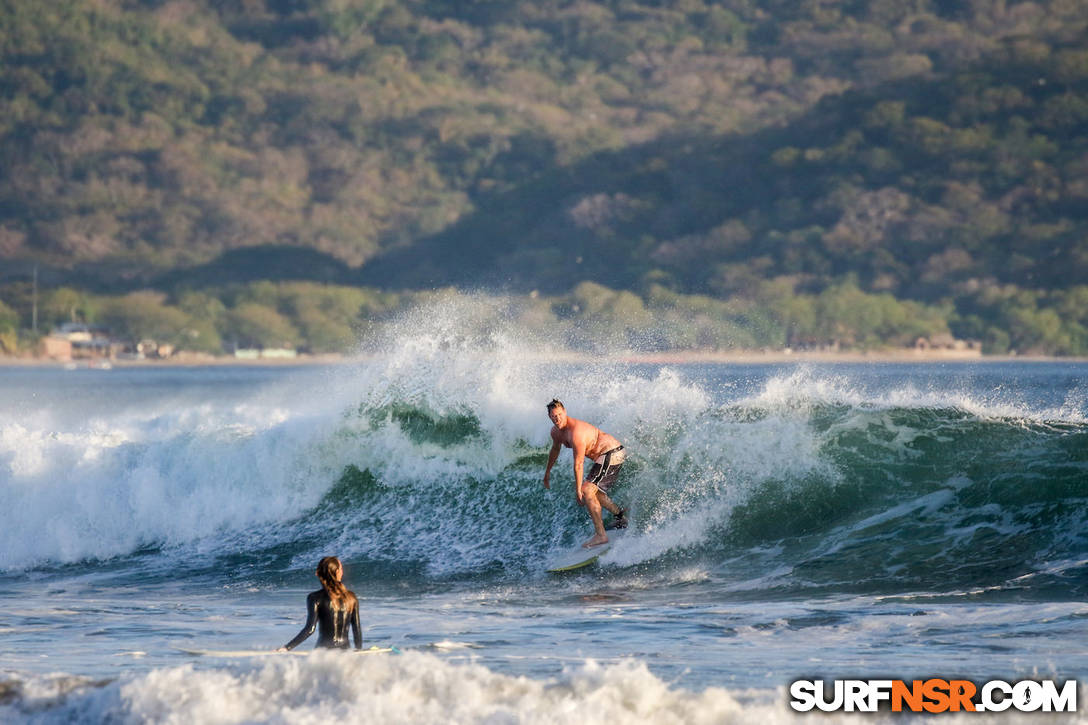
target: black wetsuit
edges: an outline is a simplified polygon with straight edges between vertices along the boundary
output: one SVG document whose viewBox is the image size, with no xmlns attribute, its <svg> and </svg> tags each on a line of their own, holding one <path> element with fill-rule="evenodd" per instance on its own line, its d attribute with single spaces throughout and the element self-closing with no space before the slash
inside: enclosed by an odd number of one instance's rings
<svg viewBox="0 0 1088 725">
<path fill-rule="evenodd" d="M 348 649 L 349 645 L 347 631 L 350 622 L 356 650 L 362 648 L 362 641 L 358 603 L 354 595 L 341 598 L 339 608 L 334 608 L 327 592 L 323 589 L 310 593 L 307 598 L 307 621 L 301 631 L 284 647 L 290 651 L 314 633 L 315 627 L 320 630 L 316 647 Z"/>
</svg>

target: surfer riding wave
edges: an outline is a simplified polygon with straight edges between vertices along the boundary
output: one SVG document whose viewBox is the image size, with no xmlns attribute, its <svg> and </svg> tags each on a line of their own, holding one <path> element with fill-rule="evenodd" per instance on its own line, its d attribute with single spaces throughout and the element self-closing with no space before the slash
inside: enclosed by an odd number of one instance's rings
<svg viewBox="0 0 1088 725">
<path fill-rule="evenodd" d="M 572 448 L 575 495 L 578 504 L 587 508 L 596 533 L 582 545 L 587 548 L 603 545 L 609 541 L 602 517 L 602 507 L 613 514 L 616 528 L 623 528 L 627 526 L 625 511 L 612 501 L 606 492 L 616 481 L 625 458 L 624 446 L 614 437 L 589 423 L 568 416 L 564 404 L 556 398 L 547 404 L 548 415 L 553 424 L 550 435 L 553 441 L 543 479 L 544 488 L 550 489 L 550 472 L 563 446 Z M 587 476 L 583 476 L 585 457 L 596 463 Z"/>
</svg>

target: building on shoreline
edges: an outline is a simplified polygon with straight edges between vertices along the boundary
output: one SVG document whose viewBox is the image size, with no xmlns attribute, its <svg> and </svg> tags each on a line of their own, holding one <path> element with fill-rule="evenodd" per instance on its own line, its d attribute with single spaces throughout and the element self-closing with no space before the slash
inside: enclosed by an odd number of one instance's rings
<svg viewBox="0 0 1088 725">
<path fill-rule="evenodd" d="M 108 329 L 101 326 L 78 323 L 65 323 L 43 338 L 39 344 L 38 356 L 63 362 L 77 360 L 114 359 L 123 349 L 123 344 L 113 339 Z"/>
</svg>

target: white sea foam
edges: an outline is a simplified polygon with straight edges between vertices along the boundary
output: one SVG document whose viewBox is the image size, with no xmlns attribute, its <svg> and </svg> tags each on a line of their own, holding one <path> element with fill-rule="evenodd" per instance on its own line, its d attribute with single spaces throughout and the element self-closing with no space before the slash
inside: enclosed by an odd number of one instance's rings
<svg viewBox="0 0 1088 725">
<path fill-rule="evenodd" d="M 957 410 L 982 420 L 1019 420 L 1043 423 L 1057 422 L 1077 424 L 1088 422 L 1088 390 L 1083 383 L 1068 392 L 1060 403 L 1049 405 L 1030 401 L 1024 390 L 1012 388 L 1006 381 L 993 384 L 989 389 L 965 382 L 949 385 L 947 380 L 923 386 L 917 383 L 901 382 L 875 390 L 861 384 L 845 372 L 816 368 L 811 365 L 802 365 L 797 368 L 769 379 L 759 391 L 743 400 L 738 404 L 774 411 L 805 412 L 818 405 L 838 405 L 871 411 L 899 408 L 939 410 Z"/>
<path fill-rule="evenodd" d="M 179 410 L 167 402 L 140 413 L 96 411 L 93 417 L 54 420 L 43 413 L 22 421 L 15 415 L 0 416 L 0 498 L 6 503 L 0 514 L 0 570 L 17 569 L 48 561 L 60 563 L 125 554 L 147 545 L 173 545 L 292 516 L 315 504 L 342 462 L 322 451 L 339 412 L 285 411 L 281 402 L 271 405 L 255 400 L 242 405 L 221 406 L 206 400 Z"/>
<path fill-rule="evenodd" d="M 176 546 L 214 539 L 216 547 L 250 548 L 271 542 L 258 539 L 280 535 L 269 524 L 288 522 L 319 503 L 349 464 L 376 474 L 383 486 L 406 489 L 405 499 L 388 503 L 388 513 L 403 521 L 399 552 L 396 532 L 382 531 L 383 541 L 369 540 L 367 533 L 346 530 L 331 541 L 350 556 L 387 551 L 427 560 L 436 573 L 476 566 L 494 558 L 495 543 L 509 537 L 508 510 L 465 490 L 466 480 L 492 480 L 528 452 L 546 450 L 548 425 L 544 405 L 555 394 L 567 398 L 569 408 L 628 441 L 652 443 L 654 425 L 681 424 L 709 404 L 705 392 L 667 371 L 651 379 L 632 375 L 620 365 L 581 365 L 573 376 L 569 364 L 556 365 L 554 348 L 504 320 L 501 304 L 440 303 L 411 312 L 380 332 L 376 353 L 366 364 L 340 369 L 315 389 L 312 375 L 284 381 L 273 391 L 259 390 L 221 402 L 217 390 L 185 391 L 141 405 L 134 402 L 139 392 L 118 387 L 118 406 L 101 405 L 73 414 L 70 404 L 50 406 L 45 390 L 35 414 L 0 413 L 0 496 L 7 504 L 0 514 L 0 570 L 119 556 L 150 546 Z M 460 442 L 420 440 L 393 416 L 391 405 L 438 417 L 465 415 L 478 421 L 479 433 Z M 438 490 L 445 510 L 421 523 L 415 517 L 418 496 Z M 538 500 L 547 500 L 539 485 L 540 470 L 505 479 L 502 488 L 527 487 Z M 556 516 L 569 516 L 569 508 L 556 506 Z M 481 516 L 488 505 L 495 508 L 491 517 Z M 308 562 L 312 552 L 298 552 Z"/>
<path fill-rule="evenodd" d="M 788 709 L 785 689 L 729 690 L 715 686 L 693 692 L 661 681 L 642 662 L 627 660 L 607 666 L 588 660 L 546 680 L 500 674 L 478 664 L 452 664 L 433 655 L 409 653 L 402 656 L 359 657 L 337 653 L 317 653 L 305 658 L 263 659 L 259 662 L 199 670 L 187 665 L 125 676 L 106 685 L 83 678 L 43 677 L 17 683 L 0 712 L 5 722 L 63 723 L 201 723 L 207 725 L 242 723 L 312 723 L 343 722 L 422 723 L 603 724 L 625 723 L 715 725 L 758 723 L 897 723 L 912 720 L 900 713 L 800 715 Z M 1016 722 L 1016 715 L 944 715 L 942 722 Z M 1053 721 L 1086 722 L 1075 715 Z"/>
<path fill-rule="evenodd" d="M 250 548 L 302 533 L 347 555 L 425 561 L 433 574 L 445 574 L 489 565 L 497 551 L 523 551 L 516 560 L 499 557 L 503 565 L 524 565 L 533 548 L 543 557 L 580 535 L 587 519 L 570 505 L 570 453 L 562 456 L 550 492 L 541 491 L 539 458 L 550 443 L 544 404 L 553 397 L 562 397 L 572 415 L 591 421 L 626 443 L 630 461 L 617 497 L 622 506 L 637 501 L 630 545 L 609 555 L 604 562 L 632 565 L 702 542 L 765 482 L 836 481 L 840 471 L 823 453 L 828 437 L 871 424 L 880 413 L 898 407 L 955 408 L 980 416 L 1043 419 L 1053 411 L 1032 409 L 998 390 L 982 398 L 903 386 L 873 393 L 842 375 L 805 368 L 770 378 L 754 392 L 728 402 L 676 369 L 641 370 L 610 360 L 571 362 L 543 334 L 515 323 L 500 300 L 459 296 L 413 310 L 375 334 L 367 363 L 340 369 L 316 386 L 312 375 L 282 380 L 278 388 L 223 402 L 212 391 L 137 407 L 131 398 L 115 411 L 103 406 L 87 416 L 63 418 L 46 404 L 36 414 L 0 413 L 0 571 L 124 555 L 148 546 L 174 546 L 214 540 L 210 546 Z M 323 522 L 304 531 L 297 518 L 321 502 L 348 465 L 369 471 L 394 494 L 378 502 L 352 501 L 356 515 L 337 530 Z M 401 407 L 440 419 L 461 416 L 478 423 L 478 432 L 451 441 L 422 439 L 395 413 Z M 893 436 L 883 444 L 896 455 L 910 456 L 917 431 L 885 415 L 879 422 Z M 509 517 L 532 502 L 536 547 L 526 547 L 524 534 L 509 526 Z M 827 404 L 851 411 L 825 431 L 814 430 L 812 412 Z M 1083 390 L 1067 395 L 1060 420 L 1083 419 Z M 297 563 L 308 566 L 314 551 L 297 551 Z M 385 522 L 380 529 L 355 525 L 380 518 Z M 485 496 L 471 482 L 489 484 Z"/>
<path fill-rule="evenodd" d="M 650 673 L 644 665 L 632 661 L 604 667 L 590 661 L 548 682 L 503 675 L 478 665 L 445 663 L 433 655 L 410 653 L 397 657 L 357 657 L 335 653 L 316 653 L 306 658 L 286 658 L 226 668 L 197 670 L 190 666 L 161 669 L 130 677 L 104 687 L 85 687 L 69 693 L 55 683 L 27 687 L 15 705 L 5 708 L 13 720 L 22 717 L 40 722 L 136 722 L 221 724 L 251 722 L 323 723 L 328 721 L 418 723 L 603 723 L 626 722 L 667 723 L 740 723 L 761 712 L 771 716 L 776 708 L 770 703 L 746 707 L 725 690 L 712 687 L 698 694 L 671 687 Z"/>
</svg>

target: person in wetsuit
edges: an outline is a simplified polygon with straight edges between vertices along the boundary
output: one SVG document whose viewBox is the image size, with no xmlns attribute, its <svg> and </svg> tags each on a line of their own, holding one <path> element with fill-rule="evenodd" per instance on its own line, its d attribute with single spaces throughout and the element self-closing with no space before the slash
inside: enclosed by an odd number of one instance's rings
<svg viewBox="0 0 1088 725">
<path fill-rule="evenodd" d="M 362 649 L 362 640 L 359 609 L 357 597 L 342 584 L 343 567 L 338 557 L 325 557 L 318 564 L 316 574 L 323 588 L 310 593 L 307 598 L 307 621 L 301 631 L 278 651 L 292 650 L 310 636 L 317 628 L 319 633 L 316 647 L 345 649 L 349 647 L 347 632 L 350 623 L 355 649 Z"/>
</svg>

